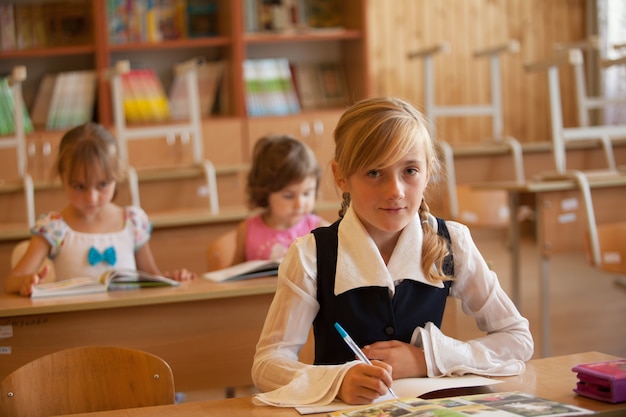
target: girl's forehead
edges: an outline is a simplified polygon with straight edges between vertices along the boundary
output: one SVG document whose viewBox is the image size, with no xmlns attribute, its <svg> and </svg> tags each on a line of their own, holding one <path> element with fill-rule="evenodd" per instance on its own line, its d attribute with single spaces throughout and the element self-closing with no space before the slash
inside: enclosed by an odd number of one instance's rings
<svg viewBox="0 0 626 417">
<path fill-rule="evenodd" d="M 102 163 L 95 161 L 89 163 L 85 162 L 76 164 L 72 167 L 66 170 L 66 175 L 69 175 L 69 181 L 85 183 L 96 183 L 108 180 L 109 178 Z"/>
<path fill-rule="evenodd" d="M 380 168 L 390 167 L 390 166 L 403 163 L 415 163 L 426 162 L 427 158 L 424 145 L 416 141 L 409 149 L 404 152 L 387 155 L 386 157 L 381 156 L 381 157 L 374 161 L 373 165 L 375 165 Z"/>
</svg>

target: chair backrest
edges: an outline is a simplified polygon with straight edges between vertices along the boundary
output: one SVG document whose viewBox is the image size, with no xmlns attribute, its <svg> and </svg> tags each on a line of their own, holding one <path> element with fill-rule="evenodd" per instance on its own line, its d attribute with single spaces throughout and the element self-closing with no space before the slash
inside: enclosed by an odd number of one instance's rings
<svg viewBox="0 0 626 417">
<path fill-rule="evenodd" d="M 174 404 L 175 396 L 173 374 L 167 362 L 155 355 L 145 352 L 132 349 L 116 347 L 93 346 L 72 348 L 55 352 L 34 360 L 9 374 L 1 383 L 0 402 L 0 416 L 42 416 L 90 412 L 157 405 Z"/>
<path fill-rule="evenodd" d="M 16 244 L 13 249 L 11 255 L 11 269 L 13 269 L 23 256 L 27 250 L 30 240 L 24 240 Z M 43 264 L 47 264 L 49 267 L 48 273 L 44 281 L 47 282 L 53 282 L 56 280 L 55 276 L 54 263 L 50 259 L 46 258 Z"/>
<path fill-rule="evenodd" d="M 599 259 L 599 264 L 594 266 L 602 270 L 612 273 L 620 274 L 626 276 L 626 222 L 617 223 L 597 224 L 596 228 L 600 254 Z M 588 257 L 593 266 L 594 263 L 591 251 L 590 235 L 587 240 L 586 246 Z"/>
<path fill-rule="evenodd" d="M 219 236 L 209 244 L 207 251 L 207 271 L 212 271 L 228 267 L 233 265 L 235 256 L 237 240 L 237 229 L 233 229 Z"/>
</svg>

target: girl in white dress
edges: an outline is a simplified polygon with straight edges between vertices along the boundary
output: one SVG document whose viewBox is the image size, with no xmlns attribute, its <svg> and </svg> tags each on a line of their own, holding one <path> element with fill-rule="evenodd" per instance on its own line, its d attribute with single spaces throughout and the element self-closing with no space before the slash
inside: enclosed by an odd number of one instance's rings
<svg viewBox="0 0 626 417">
<path fill-rule="evenodd" d="M 33 287 L 43 281 L 49 273 L 49 267 L 43 263 L 47 256 L 53 261 L 56 280 L 85 276 L 99 277 L 104 271 L 114 268 L 135 269 L 159 275 L 165 275 L 180 281 L 192 279 L 197 275 L 185 269 L 163 274 L 156 265 L 149 244 L 152 225 L 142 208 L 131 206 L 123 207 L 113 203 L 117 184 L 123 177 L 123 169 L 115 139 L 103 126 L 95 123 L 88 123 L 69 130 L 62 138 L 56 163 L 56 171 L 60 178 L 69 203 L 62 211 L 43 214 L 31 230 L 31 240 L 25 253 L 5 281 L 5 292 L 30 296 Z"/>
</svg>

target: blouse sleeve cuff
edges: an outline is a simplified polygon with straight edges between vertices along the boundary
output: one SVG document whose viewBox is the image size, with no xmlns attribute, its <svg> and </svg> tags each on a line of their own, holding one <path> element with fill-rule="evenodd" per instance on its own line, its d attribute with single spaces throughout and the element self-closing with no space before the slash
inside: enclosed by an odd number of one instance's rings
<svg viewBox="0 0 626 417">
<path fill-rule="evenodd" d="M 437 326 L 429 322 L 420 331 L 423 348 L 429 377 L 471 374 L 490 376 L 507 376 L 518 375 L 524 371 L 525 365 L 524 361 L 518 359 L 502 360 L 494 357 L 493 352 L 479 344 L 457 340 L 443 334 Z"/>
</svg>

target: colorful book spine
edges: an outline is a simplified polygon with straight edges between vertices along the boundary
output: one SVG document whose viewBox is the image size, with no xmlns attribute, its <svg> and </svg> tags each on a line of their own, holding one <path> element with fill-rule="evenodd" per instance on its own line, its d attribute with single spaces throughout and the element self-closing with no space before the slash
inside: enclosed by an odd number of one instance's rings
<svg viewBox="0 0 626 417">
<path fill-rule="evenodd" d="M 0 29 L 1 47 L 3 51 L 11 51 L 17 49 L 16 29 L 15 25 L 14 6 L 13 4 L 0 4 Z"/>
</svg>

